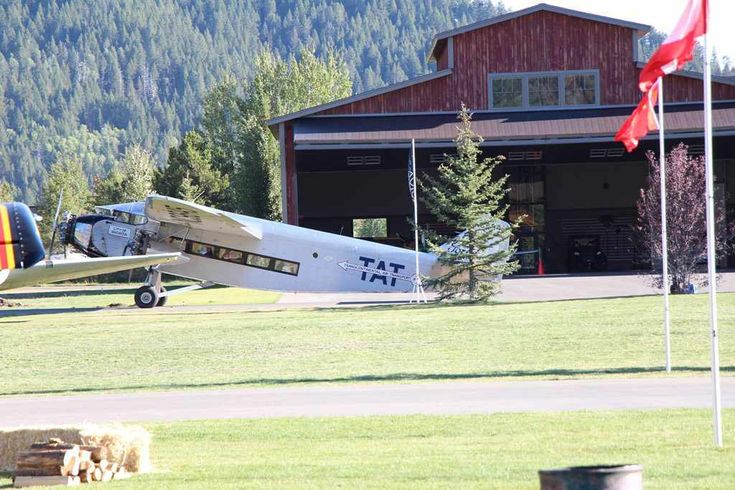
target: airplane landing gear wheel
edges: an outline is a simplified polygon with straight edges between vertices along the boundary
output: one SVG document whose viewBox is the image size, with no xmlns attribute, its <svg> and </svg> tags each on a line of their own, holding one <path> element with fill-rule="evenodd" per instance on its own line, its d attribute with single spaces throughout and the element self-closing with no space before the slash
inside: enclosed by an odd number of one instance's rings
<svg viewBox="0 0 735 490">
<path fill-rule="evenodd" d="M 156 305 L 156 307 L 162 307 L 166 305 L 168 297 L 166 296 L 160 296 Z M 167 292 L 165 287 L 161 287 L 161 293 Z"/>
<path fill-rule="evenodd" d="M 135 301 L 136 305 L 140 308 L 153 308 L 159 302 L 159 298 L 158 294 L 153 287 L 149 286 L 143 286 L 136 290 L 135 297 Z"/>
</svg>

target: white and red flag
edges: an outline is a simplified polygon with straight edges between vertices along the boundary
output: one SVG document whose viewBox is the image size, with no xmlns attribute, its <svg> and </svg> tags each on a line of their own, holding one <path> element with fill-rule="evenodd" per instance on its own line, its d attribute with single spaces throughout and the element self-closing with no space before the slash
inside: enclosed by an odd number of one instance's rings
<svg viewBox="0 0 735 490">
<path fill-rule="evenodd" d="M 648 132 L 658 129 L 658 121 L 653 108 L 657 105 L 659 82 L 657 81 L 644 95 L 637 107 L 621 127 L 615 136 L 615 141 L 622 142 L 625 146 L 627 151 L 631 152 L 636 149 L 639 143 L 640 139 L 647 135 Z"/>
<path fill-rule="evenodd" d="M 686 8 L 673 31 L 651 57 L 640 73 L 639 82 L 639 89 L 645 93 L 655 83 L 658 78 L 681 69 L 685 64 L 693 58 L 693 53 L 697 38 L 705 34 L 707 30 L 707 18 L 708 0 L 688 0 Z"/>
</svg>

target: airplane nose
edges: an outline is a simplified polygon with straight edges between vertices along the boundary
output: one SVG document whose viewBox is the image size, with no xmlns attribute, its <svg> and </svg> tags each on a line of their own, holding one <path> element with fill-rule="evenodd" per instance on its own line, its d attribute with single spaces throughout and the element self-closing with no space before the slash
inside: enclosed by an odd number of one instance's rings
<svg viewBox="0 0 735 490">
<path fill-rule="evenodd" d="M 0 208 L 0 270 L 4 269 L 27 268 L 42 260 L 45 255 L 44 249 L 33 214 L 25 204 L 19 203 L 1 203 Z"/>
</svg>

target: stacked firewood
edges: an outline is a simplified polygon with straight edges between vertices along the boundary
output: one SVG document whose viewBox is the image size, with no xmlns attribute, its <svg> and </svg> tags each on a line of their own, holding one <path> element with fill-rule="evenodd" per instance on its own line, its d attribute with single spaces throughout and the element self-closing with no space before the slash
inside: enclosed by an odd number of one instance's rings
<svg viewBox="0 0 735 490">
<path fill-rule="evenodd" d="M 30 450 L 19 453 L 14 474 L 14 487 L 25 487 L 47 485 L 77 485 L 81 483 L 102 482 L 129 477 L 129 473 L 119 463 L 110 461 L 107 448 L 103 446 L 68 444 L 57 439 L 53 439 L 47 442 L 32 444 Z"/>
</svg>

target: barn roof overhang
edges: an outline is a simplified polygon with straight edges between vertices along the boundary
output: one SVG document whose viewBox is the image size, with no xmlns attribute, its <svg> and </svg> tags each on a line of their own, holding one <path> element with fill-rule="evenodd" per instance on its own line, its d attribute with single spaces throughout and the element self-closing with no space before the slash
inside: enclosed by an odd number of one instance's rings
<svg viewBox="0 0 735 490">
<path fill-rule="evenodd" d="M 441 49 L 443 45 L 443 41 L 451 37 L 531 14 L 542 11 L 546 11 L 593 21 L 625 27 L 637 32 L 642 35 L 650 31 L 652 26 L 624 20 L 603 16 L 542 3 L 520 10 L 497 16 L 436 34 L 433 38 L 428 57 L 429 61 L 435 61 L 438 57 L 436 53 L 437 49 Z"/>
<path fill-rule="evenodd" d="M 456 113 L 419 113 L 415 114 L 332 116 L 315 116 L 294 121 L 294 143 L 297 149 L 356 147 L 393 147 L 406 146 L 412 138 L 422 147 L 440 147 L 451 145 L 457 133 L 457 123 Z M 593 108 L 504 112 L 482 111 L 473 113 L 472 129 L 484 138 L 484 145 L 533 144 L 562 144 L 578 142 L 612 142 L 614 135 L 635 107 L 625 105 Z M 670 103 L 666 109 L 666 123 L 667 137 L 696 137 L 702 135 L 703 107 L 700 103 Z M 735 100 L 713 102 L 713 125 L 716 136 L 735 134 Z"/>
<path fill-rule="evenodd" d="M 452 73 L 453 69 L 445 69 L 409 79 L 365 92 L 323 104 L 311 107 L 268 120 L 266 123 L 274 134 L 277 134 L 277 128 L 278 124 L 288 121 L 304 117 L 331 109 L 337 107 L 373 97 L 400 89 L 432 80 L 448 76 Z"/>
</svg>

